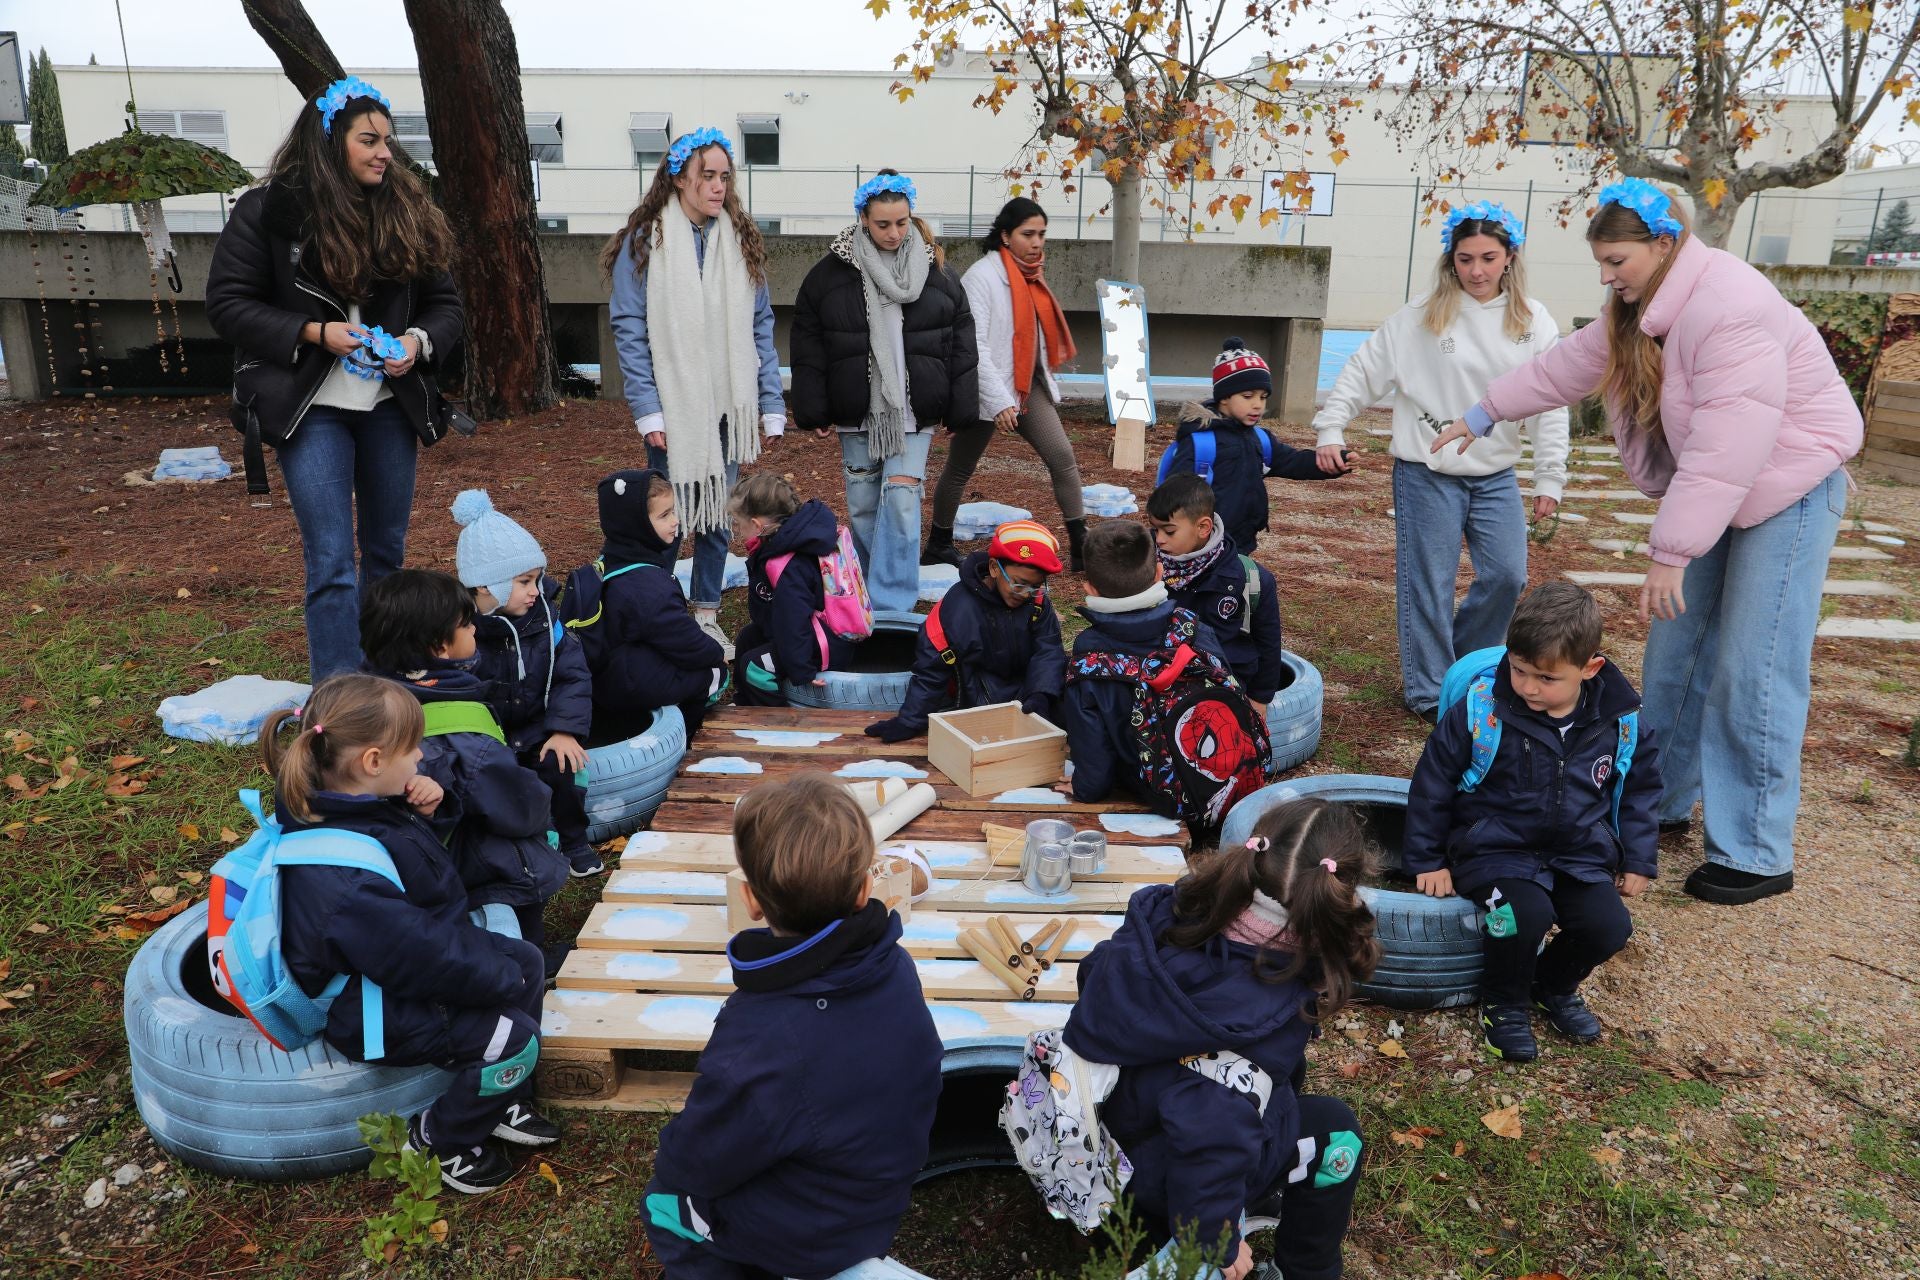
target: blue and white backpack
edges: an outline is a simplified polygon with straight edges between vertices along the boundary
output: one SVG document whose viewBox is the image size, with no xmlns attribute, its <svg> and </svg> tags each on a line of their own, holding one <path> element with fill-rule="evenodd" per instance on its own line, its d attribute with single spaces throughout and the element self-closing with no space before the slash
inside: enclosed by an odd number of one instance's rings
<svg viewBox="0 0 1920 1280">
<path fill-rule="evenodd" d="M 1194 473 L 1209 485 L 1213 485 L 1217 446 L 1215 430 L 1208 428 L 1191 432 L 1193 449 Z M 1273 437 L 1265 428 L 1254 427 L 1254 434 L 1262 457 L 1263 471 L 1270 470 L 1273 464 Z M 1160 462 L 1155 484 L 1165 483 L 1171 472 L 1178 443 L 1177 439 L 1167 447 Z"/>
<path fill-rule="evenodd" d="M 1483 781 L 1496 756 L 1501 736 L 1501 722 L 1496 712 L 1492 694 L 1499 664 L 1507 656 L 1506 646 L 1492 646 L 1468 654 L 1454 661 L 1443 678 L 1437 711 L 1441 715 L 1465 698 L 1471 741 L 1471 759 L 1458 784 L 1458 790 L 1471 793 Z M 1625 784 L 1637 745 L 1639 713 L 1637 709 L 1621 717 L 1614 763 L 1614 790 L 1610 821 L 1617 834 Z"/>
</svg>

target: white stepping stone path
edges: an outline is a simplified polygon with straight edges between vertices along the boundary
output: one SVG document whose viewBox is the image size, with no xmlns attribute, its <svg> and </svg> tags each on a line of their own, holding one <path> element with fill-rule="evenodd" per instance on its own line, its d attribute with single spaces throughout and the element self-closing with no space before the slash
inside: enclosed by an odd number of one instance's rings
<svg viewBox="0 0 1920 1280">
<path fill-rule="evenodd" d="M 1650 525 L 1654 522 L 1656 517 L 1652 514 L 1628 512 L 1613 512 L 1610 517 L 1615 521 L 1623 524 L 1634 525 Z"/>
<path fill-rule="evenodd" d="M 1906 541 L 1902 538 L 1890 535 L 1870 533 L 1866 535 L 1866 540 L 1878 544 L 1890 546 L 1906 546 Z"/>
<path fill-rule="evenodd" d="M 1896 557 L 1872 548 L 1850 547 L 1835 547 L 1831 553 L 1832 560 L 1851 561 L 1891 561 Z M 1647 555 L 1651 549 L 1647 543 L 1616 539 L 1593 539 L 1590 544 L 1603 551 L 1639 555 Z"/>
<path fill-rule="evenodd" d="M 1891 619 L 1835 618 L 1820 622 L 1815 635 L 1822 638 L 1845 638 L 1878 639 L 1898 641 L 1920 641 L 1920 622 Z"/>
<path fill-rule="evenodd" d="M 1895 585 L 1875 581 L 1827 579 L 1823 585 L 1823 594 L 1834 596 L 1877 597 L 1884 598 L 1905 596 L 1906 592 Z M 1617 572 L 1568 571 L 1566 575 L 1569 579 L 1584 586 L 1641 586 L 1647 576 L 1643 573 Z"/>
<path fill-rule="evenodd" d="M 1563 496 L 1568 499 L 1583 499 L 1601 501 L 1655 501 L 1636 489 L 1612 489 L 1590 490 L 1568 489 Z"/>
</svg>

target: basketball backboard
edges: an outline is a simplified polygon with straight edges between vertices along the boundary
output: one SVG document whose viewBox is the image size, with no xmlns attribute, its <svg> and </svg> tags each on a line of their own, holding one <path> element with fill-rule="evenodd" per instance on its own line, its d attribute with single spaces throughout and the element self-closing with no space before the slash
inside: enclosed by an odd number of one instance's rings
<svg viewBox="0 0 1920 1280">
<path fill-rule="evenodd" d="M 1286 216 L 1301 214 L 1312 217 L 1333 217 L 1336 176 L 1333 171 L 1307 171 L 1305 183 L 1289 190 L 1286 180 L 1292 170 L 1267 170 L 1262 173 L 1261 213 L 1273 212 Z"/>
<path fill-rule="evenodd" d="M 1523 144 L 1573 146 L 1591 143 L 1597 139 L 1596 117 L 1605 108 L 1600 83 L 1610 85 L 1621 112 L 1634 112 L 1637 88 L 1638 117 L 1628 132 L 1650 149 L 1667 149 L 1675 146 L 1675 130 L 1671 121 L 1672 93 L 1683 69 L 1680 58 L 1663 54 L 1584 51 L 1571 54 L 1537 49 L 1528 53 L 1523 70 L 1520 109 Z"/>
</svg>

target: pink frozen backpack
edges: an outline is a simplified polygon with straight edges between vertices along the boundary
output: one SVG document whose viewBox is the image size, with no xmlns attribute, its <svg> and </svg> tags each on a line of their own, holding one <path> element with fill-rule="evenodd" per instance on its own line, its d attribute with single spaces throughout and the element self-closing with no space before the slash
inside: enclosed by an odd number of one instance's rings
<svg viewBox="0 0 1920 1280">
<path fill-rule="evenodd" d="M 873 616 L 870 598 L 850 529 L 844 525 L 838 525 L 835 551 L 819 559 L 824 595 L 824 607 L 814 615 L 813 626 L 820 650 L 821 670 L 827 669 L 829 650 L 827 630 L 847 641 L 863 640 L 873 635 Z M 776 584 L 793 555 L 788 553 L 767 560 L 766 570 L 770 586 Z"/>
</svg>

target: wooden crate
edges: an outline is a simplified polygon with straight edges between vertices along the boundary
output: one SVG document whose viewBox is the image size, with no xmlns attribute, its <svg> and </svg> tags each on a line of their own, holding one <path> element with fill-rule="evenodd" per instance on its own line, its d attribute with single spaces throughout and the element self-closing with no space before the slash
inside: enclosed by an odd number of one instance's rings
<svg viewBox="0 0 1920 1280">
<path fill-rule="evenodd" d="M 1024 712 L 1016 701 L 957 711 L 934 713 L 929 722 L 927 756 L 929 762 L 969 795 L 979 797 L 1031 786 L 1050 786 L 1061 779 L 1067 751 L 1066 734 L 1043 718 Z"/>
<path fill-rule="evenodd" d="M 1881 381 L 1875 390 L 1867 426 L 1863 462 L 1908 483 L 1920 483 L 1920 382 Z"/>
</svg>

